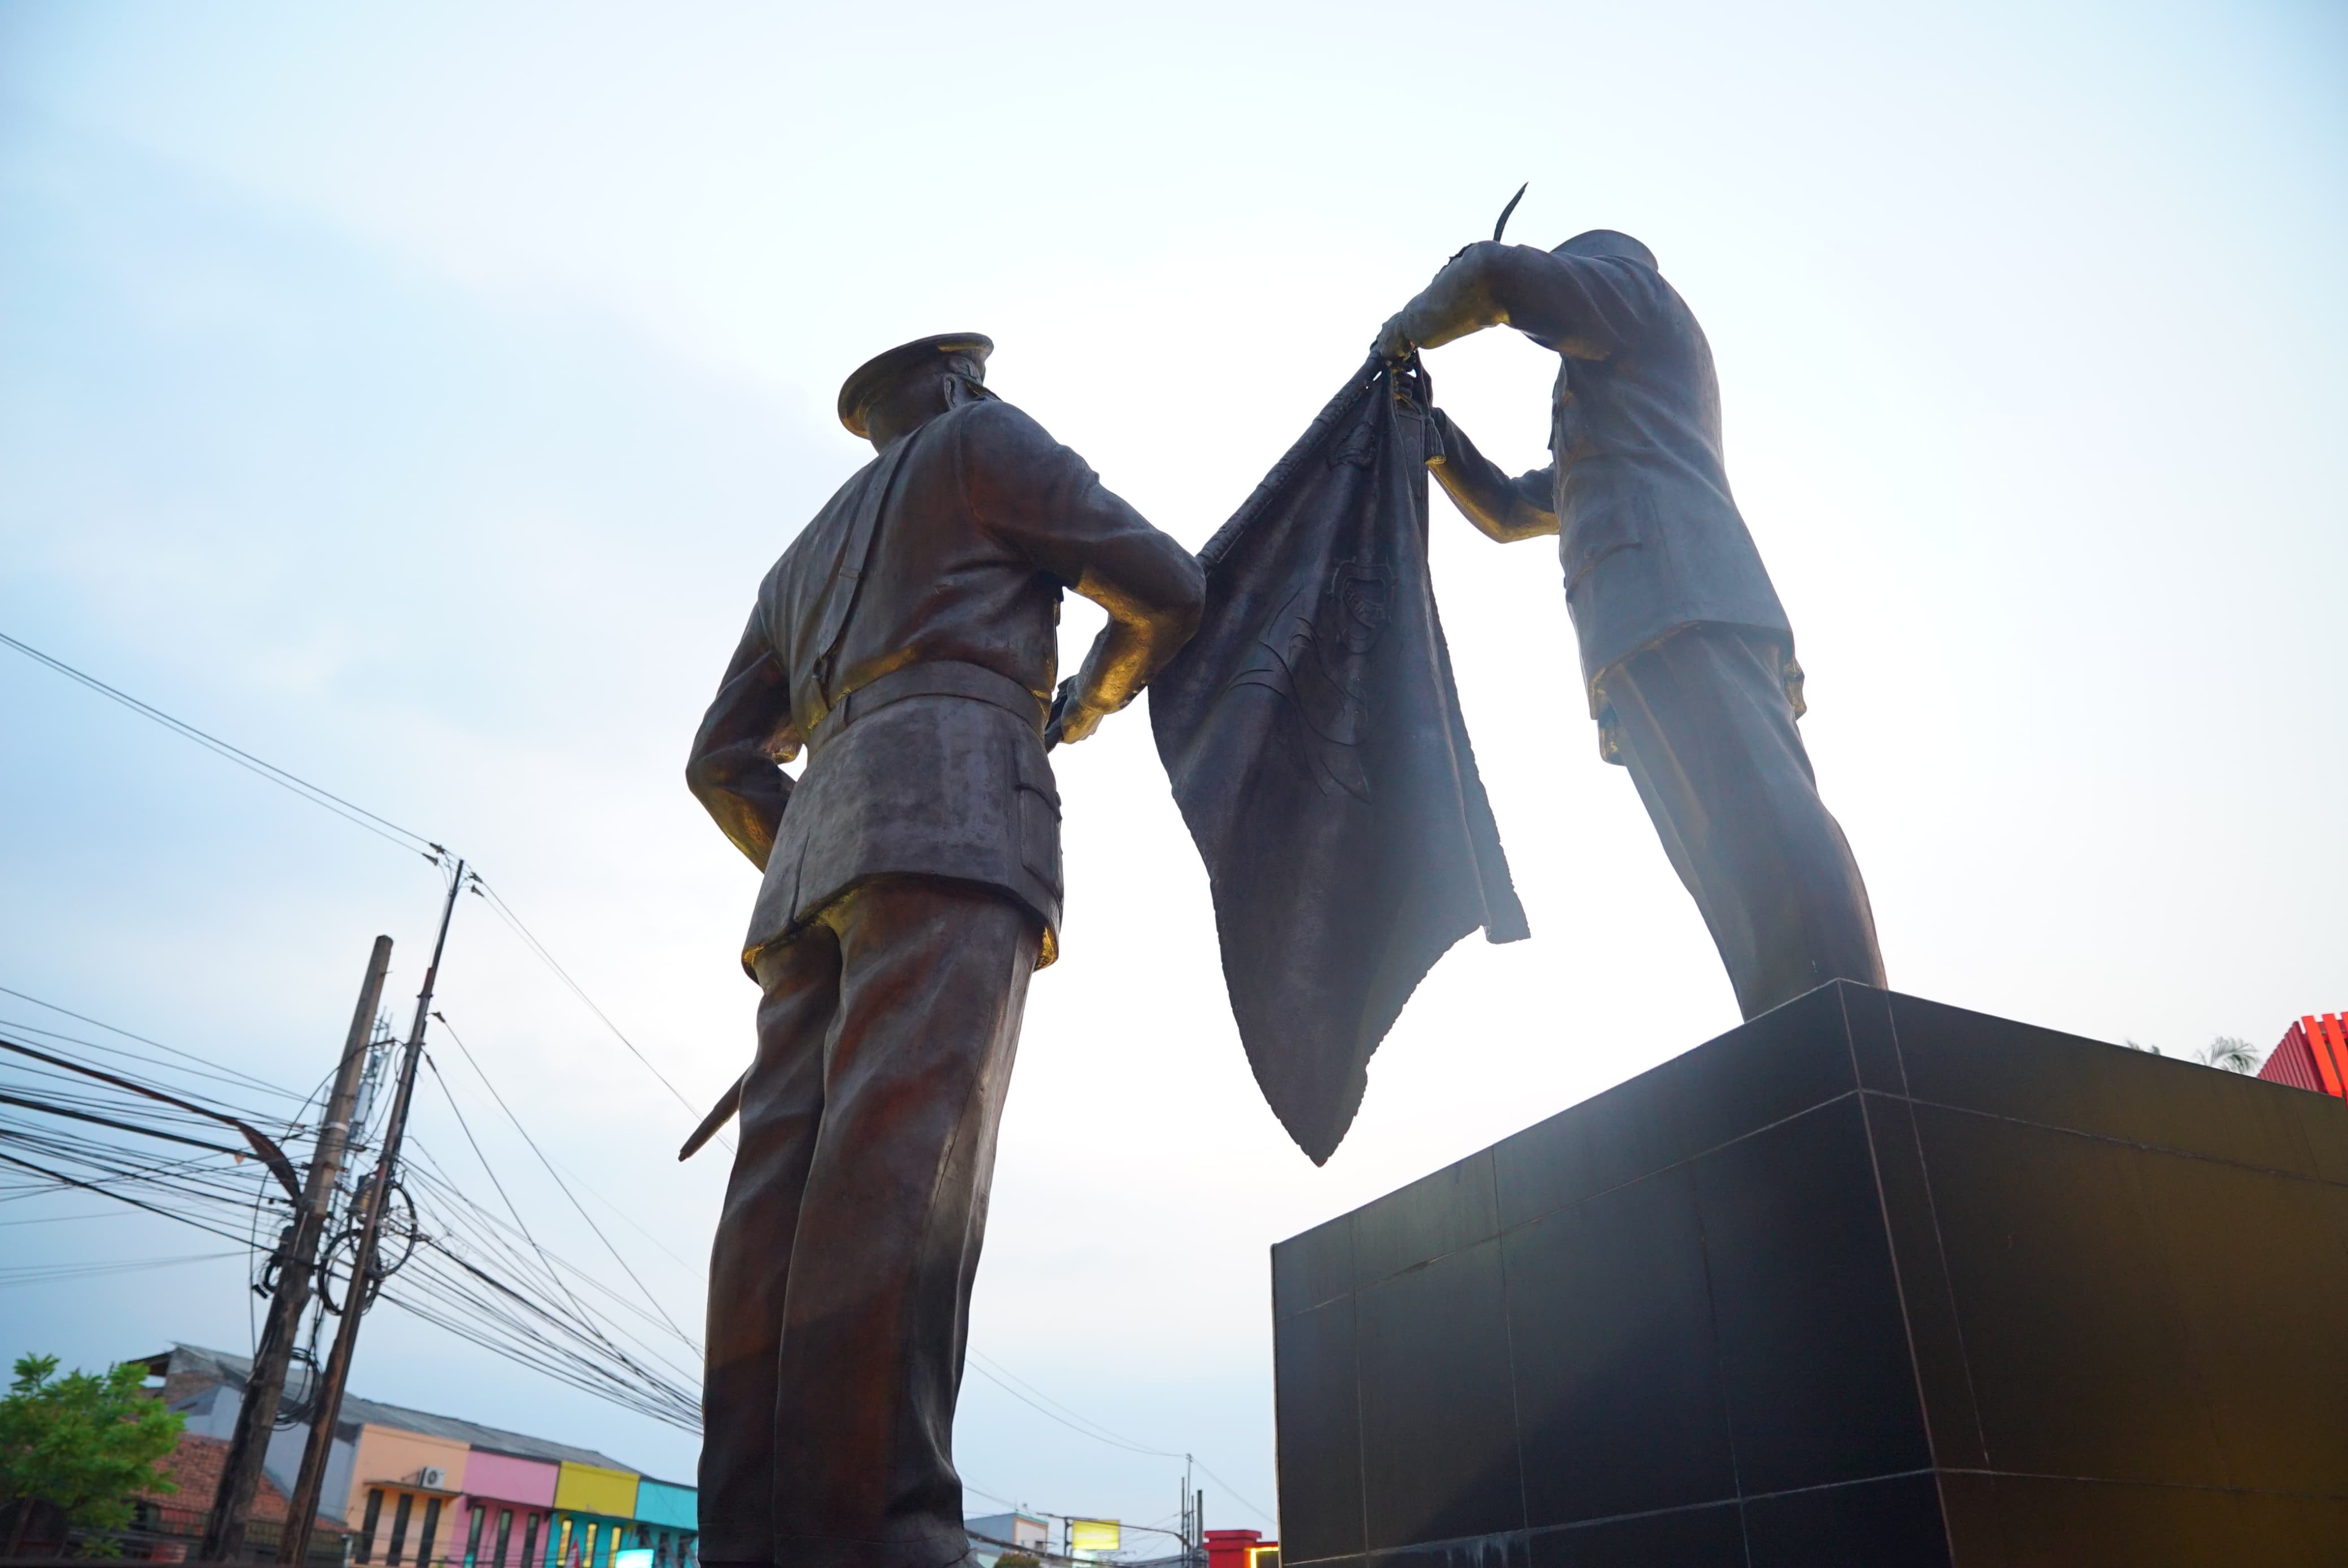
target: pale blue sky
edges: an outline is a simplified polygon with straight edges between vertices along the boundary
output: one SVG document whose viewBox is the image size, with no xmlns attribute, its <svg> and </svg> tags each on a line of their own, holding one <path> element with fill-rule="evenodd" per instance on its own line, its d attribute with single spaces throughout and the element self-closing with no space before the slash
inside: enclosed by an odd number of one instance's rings
<svg viewBox="0 0 2348 1568">
<path fill-rule="evenodd" d="M 1646 238 L 1708 328 L 1723 376 L 1732 480 L 1798 631 L 1820 779 L 1869 875 L 1894 985 L 1953 1003 L 2178 1050 L 2348 1004 L 2343 625 L 2348 25 L 2316 5 L 808 7 L 143 6 L 0 5 L 0 627 L 474 856 L 606 1007 L 696 1097 L 721 1088 L 748 1049 L 751 990 L 731 961 L 755 879 L 681 789 L 680 759 L 761 571 L 864 452 L 829 416 L 839 378 L 873 350 L 920 333 L 976 327 L 998 340 L 994 379 L 1165 528 L 1202 542 L 1357 360 L 1375 326 L 1529 178 L 1511 236 L 1546 243 L 1601 223 Z M 993 1360 L 1144 1447 L 1194 1450 L 1256 1503 L 1272 1503 L 1266 1246 L 1732 1026 L 1733 998 L 1623 776 L 1595 759 L 1548 548 L 1488 546 L 1438 506 L 1436 572 L 1470 719 L 1536 940 L 1447 959 L 1377 1057 L 1361 1122 L 1325 1171 L 1295 1153 L 1254 1095 L 1223 1006 L 1203 885 L 1137 711 L 1061 760 L 1072 881 L 1065 961 L 1037 981 L 1006 1128 L 974 1340 Z M 428 869 L 0 649 L 0 982 L 304 1087 L 326 1066 L 373 934 L 399 940 L 394 995 L 412 995 L 438 889 Z M 690 1119 L 472 903 L 447 965 L 447 1010 L 566 1157 L 685 1260 L 703 1254 L 723 1170 L 668 1158 Z M 363 1392 L 576 1439 L 684 1478 L 693 1444 L 384 1314 L 359 1359 Z M 94 1363 L 183 1338 L 240 1349 L 249 1326 L 234 1264 L 8 1292 L 0 1341 Z M 1177 1466 L 1083 1439 L 973 1377 L 959 1437 L 970 1482 L 1046 1508 L 1156 1520 L 1173 1509 Z M 1539 461 L 1549 363 L 1500 333 L 1432 355 L 1440 400 L 1504 458 Z M 0 1231 L 12 1262 L 201 1250 L 139 1218 Z M 570 1254 L 590 1256 L 512 1146 L 489 1151 Z M 700 1311 L 695 1267 L 639 1254 L 679 1315 Z M 460 1138 L 427 1099 L 417 1134 L 455 1161 Z M 1260 1522 L 1209 1481 L 1210 1524 Z"/>
</svg>

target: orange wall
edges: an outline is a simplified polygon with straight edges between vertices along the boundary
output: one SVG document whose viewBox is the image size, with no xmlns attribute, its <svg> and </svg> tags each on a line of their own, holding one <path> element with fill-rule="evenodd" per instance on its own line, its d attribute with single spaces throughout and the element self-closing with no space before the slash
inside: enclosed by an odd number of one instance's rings
<svg viewBox="0 0 2348 1568">
<path fill-rule="evenodd" d="M 419 1468 L 437 1467 L 447 1470 L 446 1491 L 461 1491 L 469 1447 L 464 1443 L 411 1433 L 368 1423 L 362 1426 L 355 1453 L 351 1491 L 344 1516 L 355 1531 L 363 1522 L 367 1491 L 376 1487 L 392 1488 L 411 1480 Z M 392 1520 L 391 1501 L 388 1497 L 377 1528 L 373 1562 L 382 1563 Z M 411 1561 L 417 1551 L 422 1509 L 419 1503 L 412 1522 L 407 1550 Z M 446 1552 L 450 1522 L 444 1511 L 438 1539 L 432 1545 L 436 1559 Z"/>
</svg>

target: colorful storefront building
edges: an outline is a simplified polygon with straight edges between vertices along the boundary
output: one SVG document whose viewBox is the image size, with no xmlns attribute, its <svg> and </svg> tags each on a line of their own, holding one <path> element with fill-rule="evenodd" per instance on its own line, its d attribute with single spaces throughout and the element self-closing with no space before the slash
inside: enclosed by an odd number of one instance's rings
<svg viewBox="0 0 2348 1568">
<path fill-rule="evenodd" d="M 381 1568 L 697 1568 L 697 1512 L 695 1489 L 646 1477 L 601 1453 L 458 1419 L 346 1396 L 320 1506 L 320 1520 L 350 1533 L 349 1563 Z M 164 1398 L 188 1416 L 188 1431 L 225 1438 L 232 1432 L 250 1363 L 243 1357 L 180 1345 L 146 1363 L 165 1378 Z M 308 1433 L 298 1425 L 275 1433 L 264 1468 L 271 1479 L 289 1492 Z"/>
</svg>

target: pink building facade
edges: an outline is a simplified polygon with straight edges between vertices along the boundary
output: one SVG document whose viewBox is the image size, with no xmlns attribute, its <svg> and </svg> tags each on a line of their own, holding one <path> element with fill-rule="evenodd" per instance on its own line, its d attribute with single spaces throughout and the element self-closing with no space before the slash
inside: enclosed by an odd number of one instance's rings
<svg viewBox="0 0 2348 1568">
<path fill-rule="evenodd" d="M 468 1458 L 460 1514 L 452 1530 L 449 1559 L 469 1568 L 519 1568 L 542 1562 L 543 1543 L 550 1540 L 560 1464 L 475 1448 Z"/>
</svg>

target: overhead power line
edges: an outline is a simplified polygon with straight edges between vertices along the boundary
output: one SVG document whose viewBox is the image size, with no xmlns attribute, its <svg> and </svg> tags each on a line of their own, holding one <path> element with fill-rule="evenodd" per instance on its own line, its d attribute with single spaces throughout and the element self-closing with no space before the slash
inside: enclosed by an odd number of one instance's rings
<svg viewBox="0 0 2348 1568">
<path fill-rule="evenodd" d="M 140 1258 L 110 1262 L 40 1264 L 0 1268 L 0 1289 L 45 1284 L 64 1279 L 132 1273 L 243 1256 L 243 1249 L 163 1258 Z"/>
<path fill-rule="evenodd" d="M 1105 1444 L 1143 1456 L 1179 1459 L 1186 1457 L 1178 1451 L 1159 1449 L 1123 1439 L 1061 1407 L 1056 1409 L 1046 1397 L 1024 1391 L 1017 1379 L 1006 1372 L 998 1372 L 984 1357 L 972 1349 L 965 1353 L 970 1365 L 1013 1397 L 1061 1425 Z"/>
<path fill-rule="evenodd" d="M 274 1084 L 202 1057 L 131 1032 L 32 995 L 0 985 L 0 995 L 14 996 L 45 1009 L 200 1065 L 198 1068 L 176 1068 L 201 1077 L 237 1082 L 239 1086 L 292 1099 L 292 1094 Z M 56 1036 L 92 1048 L 136 1059 L 151 1061 L 137 1053 L 67 1036 Z M 34 1029 L 36 1033 L 52 1035 L 55 1031 Z"/>
<path fill-rule="evenodd" d="M 145 702 L 5 633 L 0 633 L 0 641 L 34 660 L 296 795 L 391 842 L 438 862 L 445 854 L 443 847 L 427 838 Z"/>
<path fill-rule="evenodd" d="M 1233 1499 L 1267 1522 L 1276 1523 L 1274 1515 L 1250 1501 L 1192 1454 L 1155 1449 L 1117 1435 L 1064 1405 L 973 1349 L 965 1350 L 969 1365 L 1015 1398 L 1062 1425 L 1105 1444 L 1144 1456 L 1187 1460 L 1226 1490 Z"/>
<path fill-rule="evenodd" d="M 704 1110 L 685 1096 L 650 1060 L 592 999 L 524 923 L 495 888 L 477 877 L 476 882 L 499 914 L 530 950 L 603 1025 L 688 1113 L 699 1118 Z"/>
<path fill-rule="evenodd" d="M 435 1016 L 443 1026 L 490 1096 L 594 1235 L 677 1337 L 698 1352 L 701 1347 L 673 1318 L 581 1202 L 561 1173 L 489 1078 L 478 1061 L 443 1014 L 436 1012 Z M 463 1127 L 462 1110 L 457 1105 L 453 1095 L 448 1095 L 449 1104 Z M 485 1156 L 481 1156 L 479 1143 L 474 1142 L 476 1156 L 480 1157 L 485 1171 L 489 1169 Z M 464 1128 L 469 1141 L 472 1140 L 469 1127 Z M 433 1068 L 436 1078 L 439 1076 L 436 1065 Z"/>
<path fill-rule="evenodd" d="M 245 1244 L 250 1239 L 172 1211 L 111 1190 L 94 1182 L 79 1179 L 0 1151 L 0 1161 L 39 1175 L 58 1185 L 88 1191 L 218 1235 L 227 1240 Z"/>
<path fill-rule="evenodd" d="M 243 1135 L 251 1148 L 285 1186 L 289 1195 L 298 1193 L 300 1183 L 298 1175 L 280 1146 L 246 1119 L 211 1109 L 91 1067 L 84 1066 L 1 1037 L 0 1048 L 80 1074 L 182 1111 L 215 1119 Z M 69 1110 L 64 1114 L 104 1121 L 108 1125 L 125 1127 L 123 1123 Z M 198 1147 L 214 1148 L 218 1146 L 204 1142 Z M 126 1130 L 139 1130 L 132 1125 Z"/>
<path fill-rule="evenodd" d="M 697 1431 L 700 1352 L 654 1306 L 650 1310 L 533 1241 L 516 1209 L 512 1222 L 499 1221 L 437 1170 L 427 1146 L 417 1140 L 397 1183 L 410 1200 L 401 1205 L 400 1243 L 414 1243 L 407 1264 L 385 1280 L 384 1299 L 488 1350 L 613 1403 Z M 276 1190 L 250 1154 L 221 1144 L 160 1157 L 146 1150 L 144 1134 L 216 1126 L 142 1098 L 118 1080 L 84 1078 L 12 1052 L 0 1052 L 0 1202 L 77 1191 L 106 1197 L 120 1208 L 174 1221 L 263 1256 L 269 1250 L 255 1205 Z M 58 1264 L 47 1275 L 24 1272 L 22 1283 L 82 1278 L 78 1265 Z M 267 1123 L 284 1118 L 230 1104 L 222 1108 Z M 348 1259 L 344 1255 L 335 1293 L 348 1305 Z M 252 1088 L 290 1102 L 294 1096 L 263 1079 Z M 159 1056 L 144 1060 L 152 1068 L 188 1071 Z M 472 1140 L 460 1108 L 452 1103 L 461 1132 Z M 306 1103 L 290 1114 L 308 1122 Z M 18 1277 L 0 1269 L 0 1286 Z"/>
<path fill-rule="evenodd" d="M 295 795 L 437 864 L 448 857 L 445 846 L 142 700 L 2 631 L 0 643 Z M 474 885 L 530 950 L 691 1116 L 699 1117 L 703 1110 L 679 1090 L 588 994 L 519 917 L 508 903 L 476 874 Z"/>
<path fill-rule="evenodd" d="M 428 1317 L 427 1298 L 460 1315 L 465 1326 L 459 1332 L 491 1349 L 595 1394 L 692 1430 L 698 1430 L 701 1353 L 658 1316 L 595 1275 L 532 1243 L 516 1226 L 488 1212 L 421 1155 L 410 1172 L 429 1232 L 421 1238 L 417 1268 L 392 1283 L 386 1298 Z"/>
</svg>

